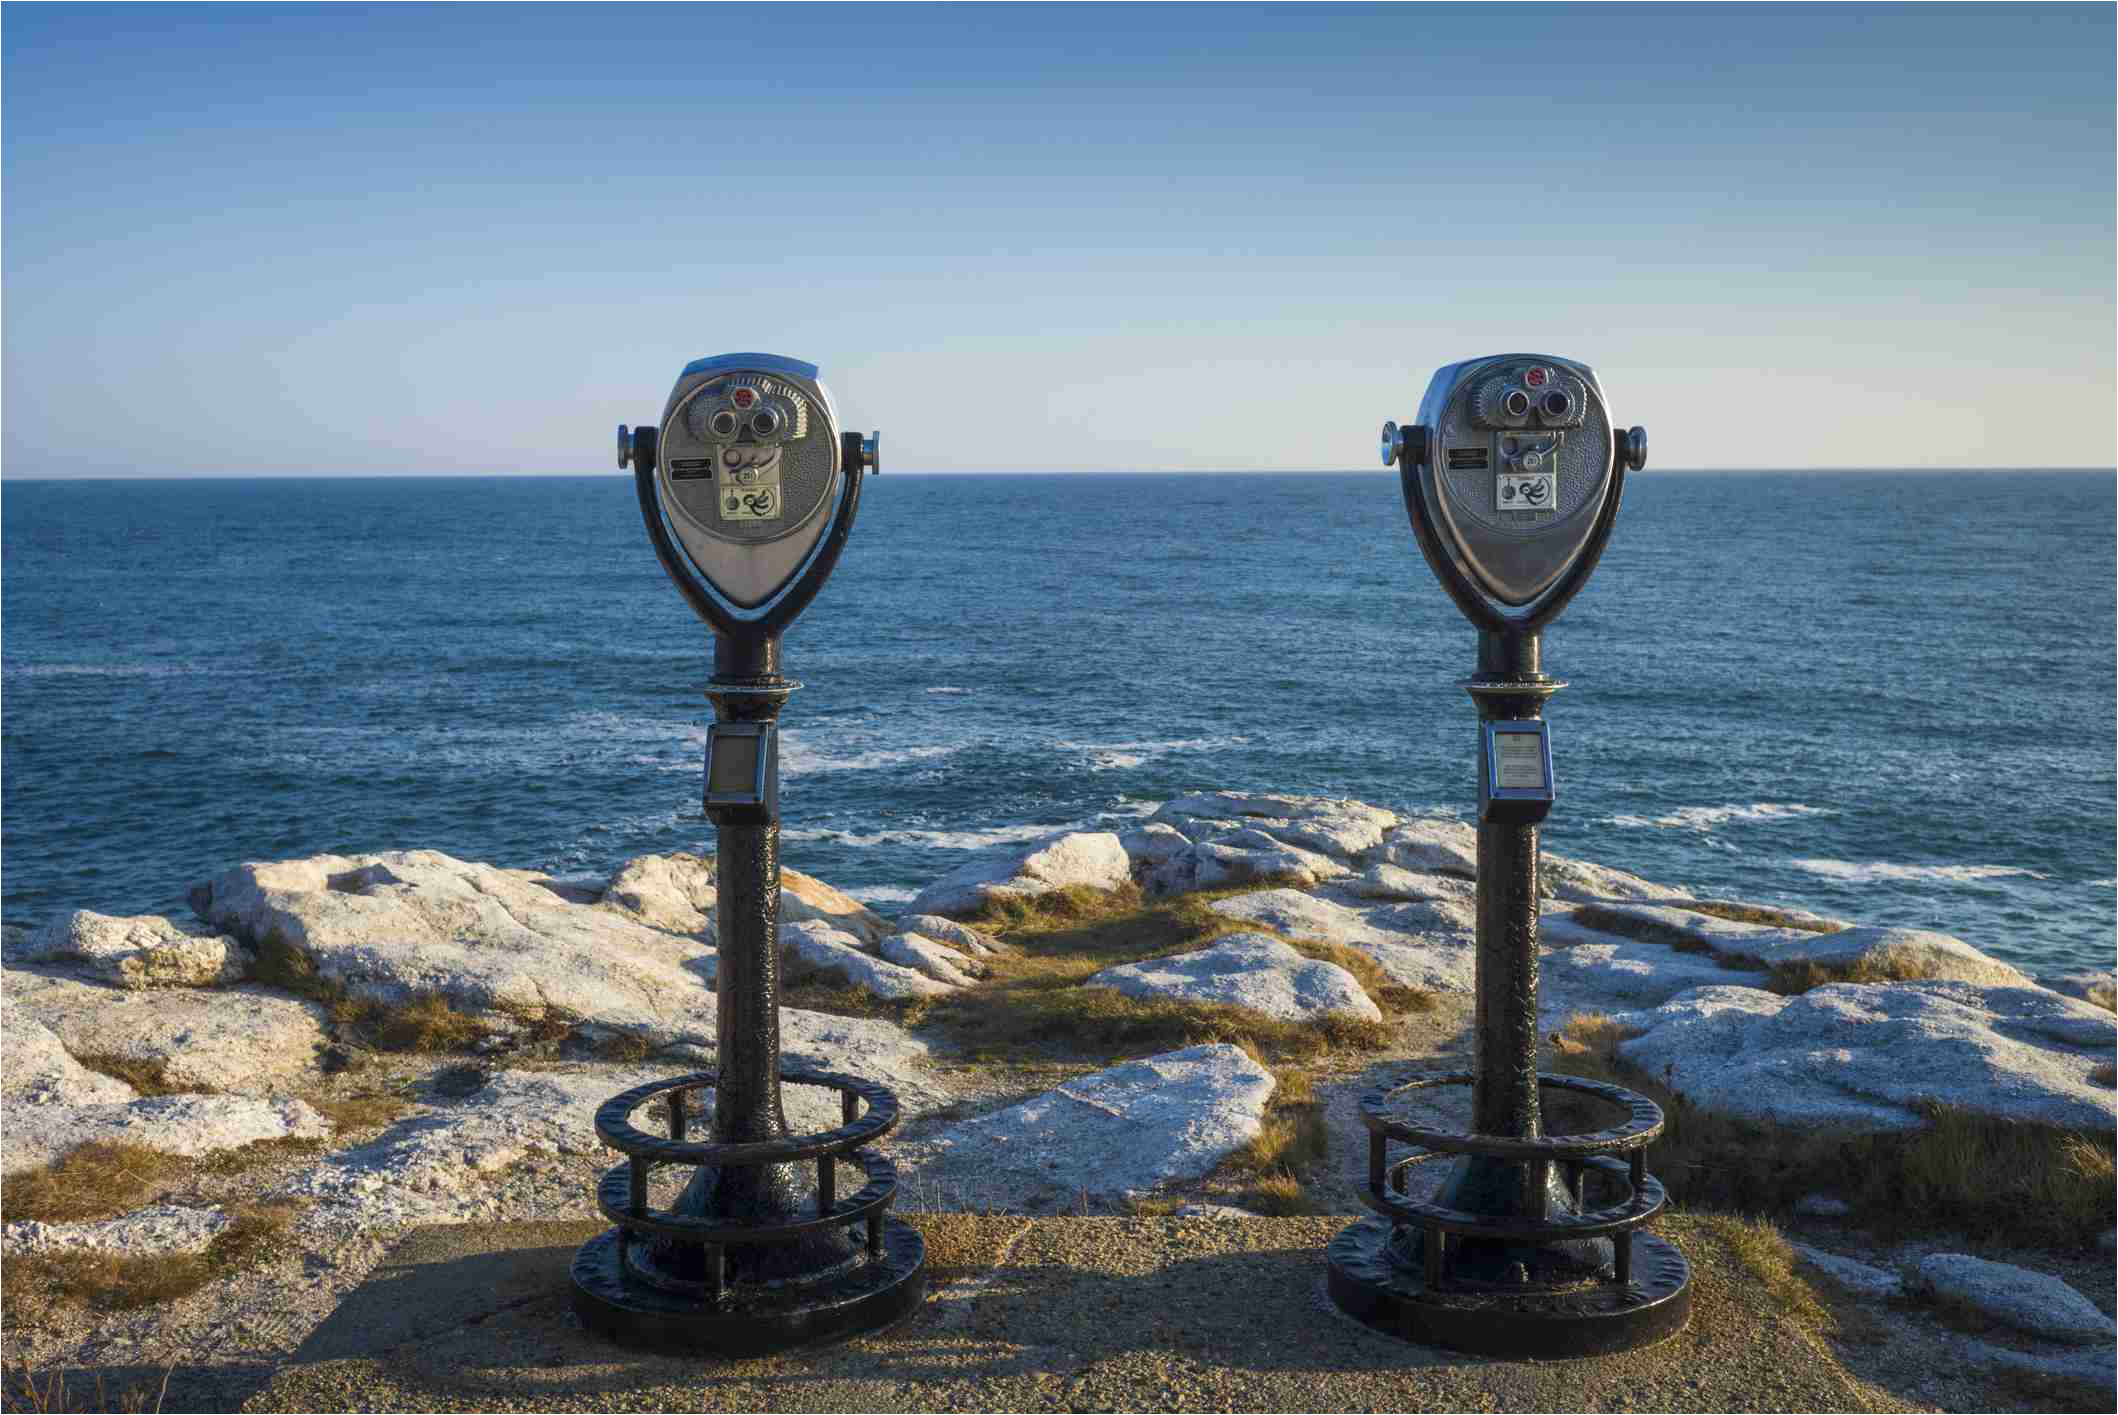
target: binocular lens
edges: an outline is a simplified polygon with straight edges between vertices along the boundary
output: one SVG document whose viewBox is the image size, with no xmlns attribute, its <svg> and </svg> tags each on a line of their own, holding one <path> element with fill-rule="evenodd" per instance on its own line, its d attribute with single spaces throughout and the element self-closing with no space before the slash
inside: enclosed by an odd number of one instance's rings
<svg viewBox="0 0 2118 1415">
<path fill-rule="evenodd" d="M 1553 390 L 1545 395 L 1542 401 L 1542 409 L 1545 415 L 1552 418 L 1564 417 L 1572 410 L 1572 400 L 1569 394 L 1561 390 Z"/>
<path fill-rule="evenodd" d="M 1511 390 L 1503 400 L 1503 408 L 1510 417 L 1521 417 L 1528 414 L 1530 407 L 1530 397 L 1522 390 Z"/>
<path fill-rule="evenodd" d="M 709 425 L 714 433 L 721 436 L 732 436 L 737 431 L 738 423 L 735 414 L 724 409 L 715 413 L 711 418 Z"/>
<path fill-rule="evenodd" d="M 770 435 L 778 429 L 780 424 L 780 415 L 770 408 L 761 408 L 751 416 L 750 424 L 754 433 L 761 436 Z"/>
</svg>

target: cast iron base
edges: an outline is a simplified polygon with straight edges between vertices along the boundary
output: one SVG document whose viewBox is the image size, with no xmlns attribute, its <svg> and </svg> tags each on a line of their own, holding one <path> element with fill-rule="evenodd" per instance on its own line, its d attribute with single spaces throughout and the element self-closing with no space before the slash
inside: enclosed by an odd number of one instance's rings
<svg viewBox="0 0 2118 1415">
<path fill-rule="evenodd" d="M 916 1310 L 927 1288 L 924 1243 L 916 1229 L 897 1219 L 884 1219 L 882 1256 L 868 1256 L 815 1282 L 760 1287 L 731 1286 L 721 1302 L 677 1295 L 628 1278 L 620 1268 L 618 1228 L 607 1230 L 580 1248 L 571 1269 L 574 1309 L 588 1328 L 624 1345 L 681 1354 L 751 1356 L 846 1339 L 883 1329 Z"/>
<path fill-rule="evenodd" d="M 1428 1290 L 1420 1272 L 1407 1270 L 1391 1260 L 1387 1251 L 1393 1225 L 1380 1218 L 1367 1218 L 1347 1227 L 1327 1248 L 1329 1294 L 1340 1309 L 1370 1327 L 1403 1339 L 1482 1355 L 1516 1358 L 1584 1357 L 1638 1348 L 1666 1339 L 1684 1328 L 1690 1308 L 1690 1268 L 1673 1244 L 1644 1231 L 1633 1235 L 1632 1281 L 1623 1290 L 1607 1280 L 1558 1291 Z"/>
</svg>

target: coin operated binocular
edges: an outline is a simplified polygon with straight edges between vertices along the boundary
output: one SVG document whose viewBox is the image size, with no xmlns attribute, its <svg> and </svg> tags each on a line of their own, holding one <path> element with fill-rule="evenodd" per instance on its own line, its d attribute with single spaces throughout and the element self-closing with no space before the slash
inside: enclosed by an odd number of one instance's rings
<svg viewBox="0 0 2118 1415">
<path fill-rule="evenodd" d="M 1481 678 L 1538 680 L 1538 632 L 1579 591 L 1597 564 L 1615 521 L 1626 472 L 1645 466 L 1646 429 L 1616 427 L 1593 369 L 1574 361 L 1545 355 L 1512 354 L 1469 360 L 1443 367 L 1432 377 L 1413 425 L 1383 424 L 1382 461 L 1399 469 L 1406 508 L 1422 553 L 1459 610 L 1481 631 Z M 1485 723 L 1480 742 L 1480 822 L 1535 824 L 1548 814 L 1554 798 L 1549 737 L 1540 719 Z"/>
<path fill-rule="evenodd" d="M 1369 1325 L 1413 1340 L 1496 1356 L 1566 1357 L 1629 1349 L 1669 1337 L 1689 1319 L 1689 1267 L 1680 1252 L 1644 1227 L 1666 1204 L 1664 1187 L 1645 1168 L 1645 1150 L 1665 1123 L 1654 1101 L 1621 1088 L 1538 1071 L 1539 826 L 1554 804 L 1552 753 L 1542 705 L 1564 685 L 1541 670 L 1540 632 L 1587 582 L 1612 532 L 1627 472 L 1645 465 L 1646 432 L 1616 427 L 1595 374 L 1584 364 L 1547 355 L 1505 354 L 1451 364 L 1433 375 L 1414 424 L 1383 426 L 1383 462 L 1398 468 L 1413 533 L 1438 580 L 1479 634 L 1478 671 L 1463 683 L 1480 716 L 1476 908 L 1477 1070 L 1440 1076 L 1419 1070 L 1377 1088 L 1362 1103 L 1371 1148 L 1362 1200 L 1377 1216 L 1343 1230 L 1328 1247 L 1328 1288 L 1338 1307 Z M 1546 1136 L 1540 1102 L 1547 1091 L 1585 1095 L 1616 1112 L 1616 1123 L 1595 1131 Z M 1404 1109 L 1437 1087 L 1471 1088 L 1468 1129 L 1428 1123 Z M 1414 1197 L 1410 1171 L 1438 1155 L 1455 1159 L 1433 1198 Z"/>
<path fill-rule="evenodd" d="M 598 1139 L 627 1158 L 599 1182 L 597 1207 L 614 1225 L 578 1250 L 572 1269 L 575 1310 L 587 1326 L 626 1344 L 689 1352 L 751 1355 L 873 1331 L 915 1309 L 925 1288 L 924 1244 L 917 1230 L 888 1214 L 896 1192 L 895 1165 L 872 1144 L 894 1129 L 901 1107 L 887 1087 L 858 1077 L 782 1064 L 779 1025 L 780 899 L 777 717 L 799 684 L 780 674 L 779 636 L 832 574 L 857 514 L 863 473 L 877 469 L 877 436 L 843 432 L 815 365 L 766 353 L 701 358 L 682 369 L 657 427 L 618 428 L 618 466 L 632 469 L 645 526 L 659 561 L 695 613 L 714 629 L 714 671 L 704 690 L 713 705 L 703 780 L 705 810 L 715 823 L 715 1069 L 633 1087 L 597 1110 Z M 805 1135 L 789 1132 L 782 1085 L 836 1092 L 843 1124 Z M 849 1195 L 838 1190 L 838 1167 L 856 1169 L 866 1181 Z M 662 1134 L 645 1129 L 651 1112 L 662 1115 Z M 709 1124 L 704 1136 L 693 1132 L 695 1112 Z"/>
<path fill-rule="evenodd" d="M 776 676 L 779 633 L 807 606 L 836 565 L 858 510 L 862 471 L 879 471 L 879 435 L 843 432 L 816 365 L 776 355 L 737 352 L 686 364 L 670 394 L 659 427 L 618 428 L 617 465 L 633 468 L 643 517 L 659 561 L 694 611 L 717 632 L 716 680 Z M 716 820 L 742 814 L 777 815 L 776 729 L 768 723 L 721 721 L 709 728 L 705 805 Z"/>
</svg>

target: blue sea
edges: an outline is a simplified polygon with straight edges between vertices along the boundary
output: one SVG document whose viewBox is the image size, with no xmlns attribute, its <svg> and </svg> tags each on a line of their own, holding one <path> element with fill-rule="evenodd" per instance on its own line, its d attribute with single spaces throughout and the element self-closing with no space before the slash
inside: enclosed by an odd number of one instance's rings
<svg viewBox="0 0 2118 1415">
<path fill-rule="evenodd" d="M 638 853 L 706 847 L 699 778 L 709 644 L 647 548 L 629 477 L 7 482 L 0 486 L 0 909 L 27 924 L 67 908 L 181 912 L 187 887 L 243 859 L 417 847 L 586 878 Z M 1545 637 L 1546 669 L 1572 684 L 1549 707 L 1559 791 L 1547 846 L 1711 894 L 1947 931 L 2038 973 L 2113 963 L 2118 482 L 2111 473 L 1871 473 L 1637 475 L 1600 571 Z M 1413 545 L 1392 475 L 920 476 L 874 480 L 837 575 L 786 638 L 786 671 L 805 682 L 784 716 L 785 860 L 888 909 L 976 849 L 1069 827 L 1122 828 L 1174 795 L 1218 787 L 1351 796 L 1403 810 L 1467 815 L 1474 795 L 1473 637 Z"/>
</svg>

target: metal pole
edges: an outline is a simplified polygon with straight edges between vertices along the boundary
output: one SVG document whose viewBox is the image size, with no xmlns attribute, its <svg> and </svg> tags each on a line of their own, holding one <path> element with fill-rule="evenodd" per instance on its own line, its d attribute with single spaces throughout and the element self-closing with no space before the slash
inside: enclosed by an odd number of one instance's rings
<svg viewBox="0 0 2118 1415">
<path fill-rule="evenodd" d="M 717 1065 L 712 1140 L 724 1144 L 775 1140 L 788 1135 L 780 1083 L 779 821 L 776 804 L 769 809 L 716 809 L 716 1019 Z M 795 1163 L 701 1167 L 674 1206 L 676 1213 L 765 1226 L 797 1220 L 806 1209 Z M 778 636 L 715 634 L 714 677 L 707 687 L 718 721 L 775 721 L 794 686 L 781 675 Z M 854 1245 L 836 1228 L 792 1243 L 727 1248 L 728 1281 L 755 1281 L 809 1272 L 849 1255 Z M 697 1280 L 700 1250 L 696 1245 L 663 1244 L 656 1255 L 677 1275 Z"/>
</svg>

